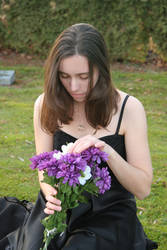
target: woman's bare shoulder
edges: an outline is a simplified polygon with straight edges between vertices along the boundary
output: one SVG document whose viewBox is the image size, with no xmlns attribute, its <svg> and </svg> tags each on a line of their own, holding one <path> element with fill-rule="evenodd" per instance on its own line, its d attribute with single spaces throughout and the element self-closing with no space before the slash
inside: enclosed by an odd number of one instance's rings
<svg viewBox="0 0 167 250">
<path fill-rule="evenodd" d="M 35 101 L 34 106 L 34 108 L 39 110 L 40 109 L 41 109 L 43 102 L 44 97 L 44 93 L 40 94 L 42 95 L 39 95 Z"/>
<path fill-rule="evenodd" d="M 145 113 L 143 104 L 142 104 L 140 100 L 133 96 L 130 96 L 128 99 L 126 113 L 128 116 L 132 116 L 132 115 L 136 116 L 142 113 L 142 114 Z"/>
<path fill-rule="evenodd" d="M 128 126 L 129 127 L 134 126 L 135 128 L 135 124 L 139 124 L 137 125 L 141 124 L 139 123 L 146 124 L 146 116 L 145 112 L 144 107 L 140 100 L 133 96 L 128 94 L 129 96 L 128 100 L 127 101 L 124 109 L 123 120 L 124 129 L 126 130 Z M 120 103 L 119 105 L 121 110 L 122 105 L 124 100 L 127 95 L 127 93 L 120 91 L 119 90 L 120 98 Z"/>
<path fill-rule="evenodd" d="M 140 100 L 133 96 L 128 94 L 128 93 L 118 90 L 118 92 L 120 96 L 120 103 L 122 104 L 126 96 L 129 95 L 128 102 L 127 100 L 125 112 L 127 113 L 131 113 L 133 110 L 136 111 L 141 109 L 141 110 L 145 109 L 143 107 L 143 105 Z"/>
</svg>

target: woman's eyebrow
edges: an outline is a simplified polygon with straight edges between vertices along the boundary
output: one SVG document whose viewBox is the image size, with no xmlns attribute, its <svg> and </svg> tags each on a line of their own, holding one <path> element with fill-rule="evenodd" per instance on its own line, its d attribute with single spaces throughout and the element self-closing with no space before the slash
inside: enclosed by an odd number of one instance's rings
<svg viewBox="0 0 167 250">
<path fill-rule="evenodd" d="M 58 72 L 61 73 L 66 74 L 68 74 L 64 72 L 59 70 Z"/>
<path fill-rule="evenodd" d="M 76 75 L 89 74 L 89 72 L 82 72 L 80 73 L 76 73 Z M 59 73 L 70 75 L 67 73 L 59 70 Z"/>
</svg>

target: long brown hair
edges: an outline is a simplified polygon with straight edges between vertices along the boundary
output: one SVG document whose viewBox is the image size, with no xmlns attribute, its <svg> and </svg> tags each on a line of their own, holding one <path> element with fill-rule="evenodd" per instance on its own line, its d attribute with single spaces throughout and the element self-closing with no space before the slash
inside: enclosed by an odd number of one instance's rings
<svg viewBox="0 0 167 250">
<path fill-rule="evenodd" d="M 60 129 L 61 124 L 69 124 L 73 119 L 73 100 L 62 84 L 59 78 L 59 66 L 62 59 L 78 54 L 84 56 L 88 59 L 90 80 L 90 88 L 85 104 L 85 111 L 87 120 L 90 125 L 96 129 L 100 127 L 107 127 L 107 126 L 111 120 L 112 116 L 117 110 L 117 104 L 119 95 L 112 83 L 110 73 L 110 65 L 106 47 L 103 37 L 94 27 L 88 24 L 75 24 L 63 31 L 56 40 L 51 50 L 45 65 L 45 75 L 44 94 L 44 98 L 41 113 L 41 120 L 42 128 L 51 133 L 53 133 L 58 129 Z M 99 70 L 99 76 L 96 84 L 93 88 L 93 69 L 94 65 Z"/>
</svg>

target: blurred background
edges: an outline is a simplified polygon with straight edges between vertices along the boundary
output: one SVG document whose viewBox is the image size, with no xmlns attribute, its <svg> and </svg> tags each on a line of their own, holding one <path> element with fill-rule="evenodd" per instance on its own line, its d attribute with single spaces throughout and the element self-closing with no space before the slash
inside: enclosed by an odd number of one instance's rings
<svg viewBox="0 0 167 250">
<path fill-rule="evenodd" d="M 0 50 L 1 54 L 6 53 L 10 53 L 9 49 L 16 52 L 29 54 L 29 57 L 36 55 L 41 58 L 45 58 L 49 49 L 60 32 L 69 26 L 75 23 L 85 22 L 94 25 L 103 35 L 107 44 L 110 54 L 111 61 L 118 62 L 130 62 L 153 63 L 161 67 L 166 64 L 167 58 L 167 0 L 113 0 L 36 0 L 0 0 Z"/>
</svg>

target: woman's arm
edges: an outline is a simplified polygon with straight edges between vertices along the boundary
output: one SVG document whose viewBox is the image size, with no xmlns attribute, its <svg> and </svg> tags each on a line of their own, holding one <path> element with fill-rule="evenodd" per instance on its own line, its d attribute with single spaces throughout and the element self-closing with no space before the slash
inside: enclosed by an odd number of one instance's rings
<svg viewBox="0 0 167 250">
<path fill-rule="evenodd" d="M 149 148 L 148 144 L 147 131 L 147 124 L 145 112 L 142 104 L 134 97 L 130 97 L 127 103 L 127 108 L 125 108 L 124 120 L 125 124 L 125 142 L 127 158 L 128 165 L 125 164 L 125 168 L 127 168 L 127 174 L 123 179 L 124 171 L 124 167 L 122 170 L 122 175 L 120 174 L 119 176 L 123 185 L 126 188 L 134 194 L 135 194 L 138 199 L 142 199 L 149 195 L 151 188 L 152 181 L 153 175 L 152 170 L 152 166 Z M 113 161 L 116 161 L 116 158 L 113 157 Z M 114 168 L 114 171 L 117 172 L 117 168 Z M 116 164 L 112 164 L 113 166 Z"/>
<path fill-rule="evenodd" d="M 152 167 L 149 150 L 148 144 L 147 133 L 147 128 L 145 112 L 143 107 L 141 103 L 134 97 L 130 97 L 126 105 L 124 112 L 122 124 L 124 128 L 125 139 L 125 143 L 127 156 L 127 162 L 111 147 L 107 144 L 92 136 L 87 136 L 79 139 L 75 142 L 71 152 L 81 152 L 90 146 L 94 146 L 98 147 L 109 155 L 108 164 L 114 174 L 122 185 L 129 191 L 135 195 L 138 199 L 142 199 L 146 197 L 150 192 L 151 185 L 152 181 Z"/>
<path fill-rule="evenodd" d="M 44 152 L 48 152 L 53 150 L 53 135 L 51 135 L 45 132 L 41 127 L 40 116 L 43 99 L 43 95 L 40 95 L 37 99 L 34 106 L 34 132 L 36 149 L 36 153 L 39 154 Z M 58 194 L 57 193 L 56 189 L 49 185 L 40 181 L 44 180 L 43 179 L 43 171 L 38 171 L 38 172 L 40 187 L 47 201 L 48 201 L 46 205 L 49 207 L 44 210 L 46 212 L 44 213 L 52 214 L 54 211 L 51 209 L 53 208 L 59 211 L 61 210 L 60 203 L 60 201 L 55 198 L 54 195 Z"/>
</svg>

